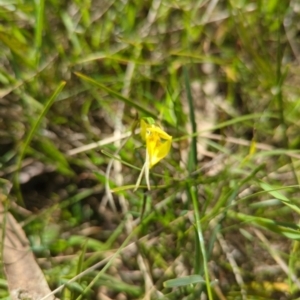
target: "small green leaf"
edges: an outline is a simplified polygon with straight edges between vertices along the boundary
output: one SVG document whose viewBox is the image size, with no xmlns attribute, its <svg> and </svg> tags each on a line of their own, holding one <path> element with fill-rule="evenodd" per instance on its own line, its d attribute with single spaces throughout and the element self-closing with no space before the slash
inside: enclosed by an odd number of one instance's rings
<svg viewBox="0 0 300 300">
<path fill-rule="evenodd" d="M 260 184 L 261 188 L 270 194 L 274 197 L 279 200 L 284 204 L 286 205 L 299 214 L 300 214 L 300 209 L 298 206 L 291 202 L 292 201 L 278 191 L 278 188 L 272 186 L 264 182 L 260 182 Z"/>
<path fill-rule="evenodd" d="M 202 276 L 198 275 L 189 275 L 191 276 L 187 276 L 179 278 L 168 280 L 163 283 L 164 287 L 169 288 L 184 286 L 192 284 L 203 283 L 205 283 L 205 281 Z"/>
</svg>

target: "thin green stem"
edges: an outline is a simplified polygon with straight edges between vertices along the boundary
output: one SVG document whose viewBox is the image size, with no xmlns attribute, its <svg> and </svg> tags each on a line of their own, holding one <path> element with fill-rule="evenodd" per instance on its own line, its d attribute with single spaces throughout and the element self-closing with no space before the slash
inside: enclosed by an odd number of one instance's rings
<svg viewBox="0 0 300 300">
<path fill-rule="evenodd" d="M 42 40 L 44 24 L 44 16 L 45 0 L 36 0 L 36 9 L 37 13 L 36 18 L 36 22 L 37 24 L 35 28 L 35 48 L 36 54 L 35 61 L 37 67 L 39 64 L 41 53 Z"/>
<path fill-rule="evenodd" d="M 209 299 L 212 300 L 213 299 L 212 294 L 207 264 L 207 259 L 205 247 L 205 243 L 202 232 L 199 210 L 198 197 L 197 188 L 188 181 L 187 188 L 188 196 L 192 201 L 195 219 L 196 221 L 196 239 L 197 243 L 196 249 L 195 272 L 199 274 L 201 262 L 200 261 L 200 255 L 199 249 L 201 249 L 202 256 L 203 260 L 203 265 L 205 276 L 205 280 Z M 197 126 L 195 117 L 195 113 L 193 100 L 189 78 L 188 72 L 186 67 L 184 67 L 184 76 L 187 95 L 189 106 L 189 111 L 190 121 L 192 129 L 192 135 L 193 133 L 189 155 L 188 171 L 192 178 L 192 173 L 196 170 L 197 162 L 197 136 L 193 134 L 195 134 L 197 130 Z"/>
<path fill-rule="evenodd" d="M 211 288 L 209 275 L 207 261 L 207 257 L 206 253 L 204 237 L 203 236 L 199 211 L 197 196 L 197 191 L 196 187 L 190 185 L 189 189 L 190 197 L 191 195 L 194 210 L 194 214 L 196 223 L 196 230 L 198 238 L 199 246 L 201 250 L 202 253 L 203 263 L 204 272 L 207 290 L 209 300 L 213 300 L 213 297 Z"/>
</svg>

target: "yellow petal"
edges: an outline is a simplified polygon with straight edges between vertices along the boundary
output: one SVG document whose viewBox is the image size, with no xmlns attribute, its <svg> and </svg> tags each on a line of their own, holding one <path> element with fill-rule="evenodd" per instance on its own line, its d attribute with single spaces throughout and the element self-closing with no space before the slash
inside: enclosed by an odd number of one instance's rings
<svg viewBox="0 0 300 300">
<path fill-rule="evenodd" d="M 159 127 L 154 125 L 152 125 L 152 128 L 151 126 L 150 131 L 156 133 L 161 139 L 168 140 L 172 140 L 172 136 L 169 135 Z"/>
<path fill-rule="evenodd" d="M 146 147 L 148 152 L 149 158 L 149 168 L 153 167 L 156 164 L 161 160 L 169 153 L 171 145 L 172 137 L 166 133 L 161 129 L 155 125 L 151 125 L 153 126 L 147 128 L 146 131 Z"/>
<path fill-rule="evenodd" d="M 171 141 L 173 140 L 164 140 L 166 141 L 162 141 L 157 149 L 156 158 L 157 162 L 158 162 L 164 158 L 169 153 L 171 146 Z"/>
<path fill-rule="evenodd" d="M 150 157 L 149 162 L 149 167 L 151 168 L 161 160 L 167 155 L 170 149 L 171 143 L 170 141 L 165 141 L 155 148 L 155 149 Z"/>
</svg>

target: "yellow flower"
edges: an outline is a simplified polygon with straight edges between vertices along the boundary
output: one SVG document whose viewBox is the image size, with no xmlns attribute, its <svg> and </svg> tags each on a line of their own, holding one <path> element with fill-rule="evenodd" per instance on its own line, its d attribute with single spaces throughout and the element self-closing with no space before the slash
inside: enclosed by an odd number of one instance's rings
<svg viewBox="0 0 300 300">
<path fill-rule="evenodd" d="M 145 176 L 148 189 L 149 191 L 150 189 L 149 170 L 169 153 L 171 147 L 172 137 L 165 132 L 161 128 L 154 124 L 154 120 L 150 118 L 144 118 L 146 119 L 141 119 L 140 123 L 141 131 L 141 135 L 142 139 L 146 142 L 146 160 L 138 179 L 135 187 L 135 191 L 139 187 L 142 176 L 145 171 Z"/>
</svg>

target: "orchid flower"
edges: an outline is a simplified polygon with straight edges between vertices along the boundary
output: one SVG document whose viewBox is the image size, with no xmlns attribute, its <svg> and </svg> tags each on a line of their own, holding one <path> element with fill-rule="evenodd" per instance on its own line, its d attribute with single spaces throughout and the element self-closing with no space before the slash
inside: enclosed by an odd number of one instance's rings
<svg viewBox="0 0 300 300">
<path fill-rule="evenodd" d="M 152 118 L 144 118 L 140 120 L 141 136 L 143 140 L 146 144 L 146 158 L 134 190 L 136 190 L 139 186 L 144 173 L 145 173 L 145 177 L 148 189 L 149 191 L 150 189 L 149 170 L 169 153 L 171 146 L 172 138 L 173 137 L 169 135 L 158 126 L 157 126 Z"/>
</svg>

